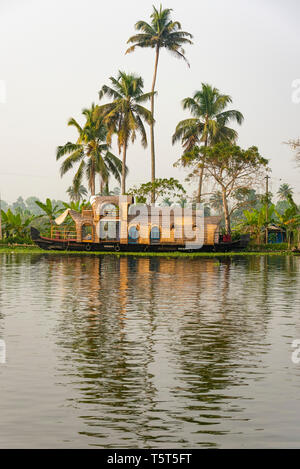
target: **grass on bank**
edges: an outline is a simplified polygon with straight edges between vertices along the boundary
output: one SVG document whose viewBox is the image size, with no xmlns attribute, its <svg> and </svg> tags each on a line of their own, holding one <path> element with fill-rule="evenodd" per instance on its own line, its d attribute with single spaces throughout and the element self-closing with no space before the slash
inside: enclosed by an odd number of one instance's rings
<svg viewBox="0 0 300 469">
<path fill-rule="evenodd" d="M 199 257 L 222 257 L 245 256 L 270 255 L 292 255 L 293 253 L 287 250 L 287 244 L 276 245 L 276 251 L 274 245 L 269 245 L 249 246 L 247 250 L 238 252 L 198 252 L 194 253 L 188 252 L 125 252 L 103 251 L 104 252 L 80 251 L 43 250 L 33 245 L 31 246 L 28 245 L 24 246 L 19 245 L 17 246 L 0 245 L 0 253 L 13 254 L 33 254 L 56 255 L 70 255 L 97 256 L 104 255 L 127 256 L 150 257 L 164 257 L 169 258 L 188 257 L 192 258 Z"/>
</svg>

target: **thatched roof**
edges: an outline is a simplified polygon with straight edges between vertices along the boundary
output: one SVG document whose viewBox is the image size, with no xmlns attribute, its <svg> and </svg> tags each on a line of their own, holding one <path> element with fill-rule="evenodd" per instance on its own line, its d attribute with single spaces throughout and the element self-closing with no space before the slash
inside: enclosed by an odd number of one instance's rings
<svg viewBox="0 0 300 469">
<path fill-rule="evenodd" d="M 70 209 L 66 209 L 60 216 L 55 219 L 55 223 L 58 225 L 60 225 L 64 222 L 68 215 L 70 215 L 72 219 L 76 222 L 80 222 L 82 218 L 81 214 L 78 212 L 74 210 Z"/>
</svg>

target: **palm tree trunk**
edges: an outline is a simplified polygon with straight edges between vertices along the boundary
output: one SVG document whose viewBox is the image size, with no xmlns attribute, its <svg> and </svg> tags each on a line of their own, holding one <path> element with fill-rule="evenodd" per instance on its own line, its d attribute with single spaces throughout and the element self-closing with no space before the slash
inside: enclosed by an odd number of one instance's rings
<svg viewBox="0 0 300 469">
<path fill-rule="evenodd" d="M 126 176 L 126 159 L 127 145 L 127 141 L 123 146 L 123 150 L 122 169 L 122 173 L 121 190 L 121 194 L 124 195 L 125 195 L 126 191 L 126 180 L 125 182 Z"/>
<path fill-rule="evenodd" d="M 90 173 L 89 182 L 91 193 L 92 196 L 95 195 L 95 176 L 96 178 L 95 171 L 95 163 L 93 159 L 92 162 Z"/>
<path fill-rule="evenodd" d="M 100 184 L 100 194 L 102 195 L 103 192 L 104 182 L 101 174 L 99 172 Z"/>
<path fill-rule="evenodd" d="M 197 203 L 201 203 L 202 188 L 203 178 L 204 169 L 203 165 L 200 169 L 199 176 L 199 181 L 197 197 Z"/>
<path fill-rule="evenodd" d="M 201 203 L 202 189 L 203 180 L 204 172 L 204 164 L 201 167 L 199 173 L 199 181 L 197 197 L 197 203 Z M 208 145 L 208 137 L 206 137 L 204 146 L 207 147 Z M 203 160 L 203 163 L 205 162 Z"/>
<path fill-rule="evenodd" d="M 224 189 L 222 186 L 222 193 L 223 205 L 225 221 L 225 226 L 226 234 L 230 235 L 231 233 L 230 218 L 228 206 L 225 187 Z"/>
<path fill-rule="evenodd" d="M 154 123 L 150 123 L 150 129 L 151 151 L 151 182 L 154 183 L 155 181 L 155 153 L 154 132 Z M 155 65 L 151 91 L 154 93 L 156 81 L 158 64 L 159 54 L 159 46 L 156 46 Z M 152 116 L 154 119 L 154 94 L 151 97 L 151 110 Z M 154 204 L 155 202 L 155 189 L 153 188 L 151 195 L 151 203 Z"/>
</svg>

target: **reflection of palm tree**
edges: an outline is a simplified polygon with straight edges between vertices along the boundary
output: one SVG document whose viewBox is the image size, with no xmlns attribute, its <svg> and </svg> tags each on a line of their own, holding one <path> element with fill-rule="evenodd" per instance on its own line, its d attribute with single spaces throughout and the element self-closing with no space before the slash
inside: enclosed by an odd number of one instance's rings
<svg viewBox="0 0 300 469">
<path fill-rule="evenodd" d="M 132 288 L 145 299 L 145 290 L 149 282 L 141 288 L 137 275 L 139 260 L 123 257 L 110 259 L 106 256 L 91 259 L 85 264 L 78 257 L 71 260 L 69 273 L 64 269 L 65 290 L 61 297 L 63 304 L 61 308 L 65 313 L 61 315 L 57 331 L 57 343 L 62 351 L 60 367 L 65 376 L 69 376 L 72 381 L 75 374 L 78 385 L 74 401 L 80 402 L 85 428 L 81 433 L 95 438 L 103 436 L 103 440 L 98 444 L 105 445 L 114 431 L 111 418 L 105 415 L 109 405 L 117 420 L 119 412 L 127 414 L 122 437 L 126 438 L 128 422 L 132 424 L 131 430 L 136 432 L 142 441 L 149 442 L 147 431 L 149 418 L 146 413 L 153 410 L 157 391 L 152 381 L 152 377 L 148 369 L 149 363 L 153 361 L 153 336 L 152 319 L 155 309 L 143 311 L 145 321 L 130 321 L 129 315 L 135 314 L 129 307 L 135 297 Z M 97 406 L 98 411 L 90 420 L 82 406 Z M 118 433 L 122 432 L 122 418 L 118 424 Z M 78 298 L 81 294 L 84 300 L 79 307 Z M 70 365 L 70 353 L 74 360 Z M 56 277 L 59 284 L 62 280 Z M 144 339 L 136 340 L 137 336 Z M 141 259 L 142 263 L 148 259 Z M 64 339 L 68 335 L 68 342 Z M 157 278 L 153 276 L 155 283 Z"/>
<path fill-rule="evenodd" d="M 126 53 L 133 52 L 137 47 L 144 48 L 150 48 L 155 49 L 155 62 L 153 79 L 152 83 L 151 110 L 152 115 L 154 118 L 154 96 L 156 81 L 159 56 L 162 47 L 177 57 L 186 61 L 185 52 L 182 47 L 185 44 L 192 44 L 191 40 L 192 36 L 190 33 L 181 30 L 180 22 L 171 20 L 171 9 L 163 9 L 161 4 L 159 11 L 153 5 L 153 10 L 150 23 L 143 21 L 138 21 L 135 26 L 136 29 L 139 33 L 129 38 L 128 43 L 134 44 L 127 49 Z M 154 133 L 154 120 L 150 125 L 151 147 L 151 182 L 154 183 L 155 179 L 155 156 Z M 152 190 L 151 203 L 155 203 L 155 190 Z"/>
</svg>

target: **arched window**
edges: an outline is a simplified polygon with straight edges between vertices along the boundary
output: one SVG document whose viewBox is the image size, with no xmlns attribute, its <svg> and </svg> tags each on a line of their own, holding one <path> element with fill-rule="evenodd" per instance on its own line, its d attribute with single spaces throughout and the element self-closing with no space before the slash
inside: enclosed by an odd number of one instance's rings
<svg viewBox="0 0 300 469">
<path fill-rule="evenodd" d="M 155 244 L 160 242 L 160 230 L 158 226 L 154 226 L 151 228 L 150 235 L 150 242 L 151 244 Z"/>
<path fill-rule="evenodd" d="M 99 236 L 101 240 L 119 240 L 120 235 L 119 222 L 118 220 L 107 220 L 105 219 L 100 221 L 100 231 Z"/>
<path fill-rule="evenodd" d="M 119 214 L 119 208 L 115 205 L 111 203 L 107 203 L 101 207 L 101 215 L 104 216 L 108 216 L 117 217 Z"/>
<path fill-rule="evenodd" d="M 132 226 L 129 228 L 128 237 L 128 243 L 133 244 L 137 243 L 138 242 L 139 234 L 138 230 L 136 226 Z"/>
</svg>

